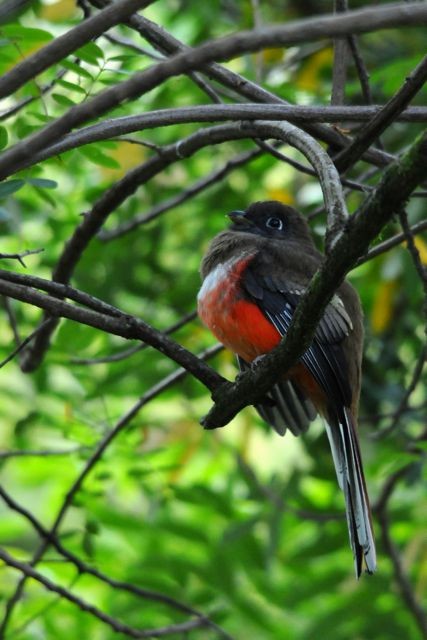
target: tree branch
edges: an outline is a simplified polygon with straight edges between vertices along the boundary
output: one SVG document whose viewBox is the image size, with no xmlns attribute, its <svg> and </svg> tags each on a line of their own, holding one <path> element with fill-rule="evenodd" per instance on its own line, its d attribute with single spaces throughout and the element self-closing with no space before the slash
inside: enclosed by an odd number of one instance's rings
<svg viewBox="0 0 427 640">
<path fill-rule="evenodd" d="M 388 513 L 388 503 L 397 484 L 400 480 L 404 479 L 408 472 L 412 466 L 412 462 L 390 476 L 384 484 L 380 495 L 376 503 L 373 507 L 373 512 L 376 516 L 380 524 L 382 543 L 385 551 L 390 558 L 393 568 L 395 580 L 409 611 L 412 615 L 421 633 L 424 640 L 427 640 L 427 614 L 418 600 L 411 583 L 405 571 L 398 549 L 394 543 L 390 531 L 390 523 Z"/>
<path fill-rule="evenodd" d="M 185 368 L 210 389 L 214 389 L 226 381 L 214 371 L 193 354 L 161 332 L 156 330 L 140 320 L 75 289 L 56 283 L 0 270 L 0 293 L 33 305 L 45 310 L 54 317 L 64 317 L 124 338 L 142 340 Z M 35 291 L 29 286 L 36 286 L 40 288 L 62 291 L 61 296 L 80 301 L 86 300 L 86 305 L 96 307 L 96 311 L 69 304 L 58 298 Z M 108 312 L 101 312 L 97 310 L 105 307 Z"/>
<path fill-rule="evenodd" d="M 351 106 L 347 107 L 327 106 L 283 106 L 275 104 L 244 104 L 208 105 L 199 105 L 169 109 L 162 109 L 141 114 L 110 119 L 66 135 L 56 142 L 16 165 L 15 170 L 27 168 L 72 149 L 91 143 L 157 127 L 172 126 L 187 123 L 194 124 L 202 122 L 212 122 L 248 120 L 284 120 L 300 125 L 316 122 L 339 122 L 343 121 L 364 122 L 370 120 L 384 108 L 380 106 Z M 427 122 L 427 107 L 411 107 L 399 114 L 395 121 L 415 122 Z M 382 165 L 388 164 L 394 157 L 383 152 L 378 154 Z"/>
</svg>

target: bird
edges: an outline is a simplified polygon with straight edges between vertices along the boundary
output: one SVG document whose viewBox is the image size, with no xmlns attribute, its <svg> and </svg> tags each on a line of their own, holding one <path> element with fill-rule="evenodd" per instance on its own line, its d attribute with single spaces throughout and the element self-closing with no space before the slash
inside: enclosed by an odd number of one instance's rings
<svg viewBox="0 0 427 640">
<path fill-rule="evenodd" d="M 220 342 L 235 354 L 242 371 L 256 367 L 257 361 L 274 348 L 287 333 L 295 310 L 311 279 L 322 263 L 324 257 L 316 248 L 308 225 L 303 215 L 293 208 L 276 201 L 261 201 L 250 204 L 246 210 L 235 210 L 228 214 L 232 224 L 213 238 L 202 260 L 200 270 L 202 282 L 197 298 L 198 314 L 201 320 Z M 347 523 L 357 579 L 364 570 L 371 575 L 376 570 L 376 553 L 370 506 L 357 432 L 357 420 L 361 381 L 361 365 L 364 335 L 362 310 L 358 294 L 348 281 L 343 281 L 326 307 L 309 347 L 294 366 L 276 382 L 273 388 L 255 407 L 262 418 L 282 436 L 288 428 L 295 436 L 304 433 L 318 414 L 323 417 L 339 486 L 344 493 Z"/>
</svg>

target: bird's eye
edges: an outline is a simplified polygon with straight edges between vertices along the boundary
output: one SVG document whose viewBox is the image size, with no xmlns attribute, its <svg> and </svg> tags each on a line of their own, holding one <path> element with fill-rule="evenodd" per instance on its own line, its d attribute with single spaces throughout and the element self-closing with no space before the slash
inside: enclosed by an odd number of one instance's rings
<svg viewBox="0 0 427 640">
<path fill-rule="evenodd" d="M 267 219 L 266 226 L 267 227 L 271 229 L 278 230 L 282 230 L 283 225 L 282 220 L 276 217 L 271 217 Z"/>
</svg>

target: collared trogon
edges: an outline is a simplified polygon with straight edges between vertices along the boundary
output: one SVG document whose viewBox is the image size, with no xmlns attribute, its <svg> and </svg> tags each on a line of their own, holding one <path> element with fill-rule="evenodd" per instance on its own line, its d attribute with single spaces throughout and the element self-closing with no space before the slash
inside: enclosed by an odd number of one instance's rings
<svg viewBox="0 0 427 640">
<path fill-rule="evenodd" d="M 233 224 L 213 239 L 201 265 L 203 283 L 198 296 L 198 311 L 202 321 L 224 345 L 237 355 L 240 367 L 244 369 L 278 344 L 287 331 L 298 301 L 322 261 L 322 256 L 315 247 L 306 221 L 295 209 L 274 201 L 253 203 L 246 211 L 234 211 L 229 214 Z M 288 427 L 295 436 L 303 433 L 318 413 L 324 416 L 339 485 L 344 492 L 349 533 L 358 578 L 364 565 L 370 574 L 376 569 L 376 557 L 369 503 L 357 434 L 357 417 L 361 380 L 361 362 L 363 343 L 363 318 L 358 295 L 349 283 L 343 282 L 327 306 L 311 344 L 300 360 L 273 388 L 264 401 L 255 406 L 261 416 L 282 436 Z"/>
</svg>

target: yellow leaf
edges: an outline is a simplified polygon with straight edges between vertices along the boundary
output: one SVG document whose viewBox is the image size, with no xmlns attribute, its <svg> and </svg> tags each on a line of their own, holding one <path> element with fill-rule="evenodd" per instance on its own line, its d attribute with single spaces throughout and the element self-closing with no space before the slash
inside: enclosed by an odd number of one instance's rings
<svg viewBox="0 0 427 640">
<path fill-rule="evenodd" d="M 390 280 L 382 283 L 378 289 L 371 315 L 371 327 L 374 334 L 381 334 L 389 327 L 393 317 L 394 303 L 396 290 L 398 285 L 397 280 Z"/>
<path fill-rule="evenodd" d="M 274 64 L 283 61 L 284 49 L 282 48 L 267 48 L 262 51 L 262 59 L 264 63 L 269 64 Z"/>
<path fill-rule="evenodd" d="M 77 7 L 75 0 L 59 0 L 56 2 L 43 4 L 39 14 L 41 18 L 51 22 L 57 22 L 69 19 L 76 13 Z"/>
<path fill-rule="evenodd" d="M 275 200 L 287 205 L 294 205 L 294 198 L 291 192 L 286 189 L 280 188 L 272 188 L 267 189 L 267 193 L 268 199 Z"/>
<path fill-rule="evenodd" d="M 120 164 L 120 168 L 115 169 L 101 166 L 99 168 L 101 172 L 105 177 L 120 178 L 130 169 L 143 162 L 146 156 L 146 150 L 143 146 L 124 141 L 118 143 L 116 148 L 108 152 L 109 156 Z"/>
<path fill-rule="evenodd" d="M 420 237 L 415 237 L 414 240 L 415 245 L 418 250 L 420 256 L 421 262 L 425 265 L 427 265 L 427 245 L 425 241 Z"/>
<path fill-rule="evenodd" d="M 324 67 L 332 64 L 333 56 L 333 49 L 329 47 L 319 51 L 311 56 L 307 63 L 303 67 L 296 79 L 296 85 L 298 89 L 312 92 L 318 90 L 320 72 Z"/>
</svg>

